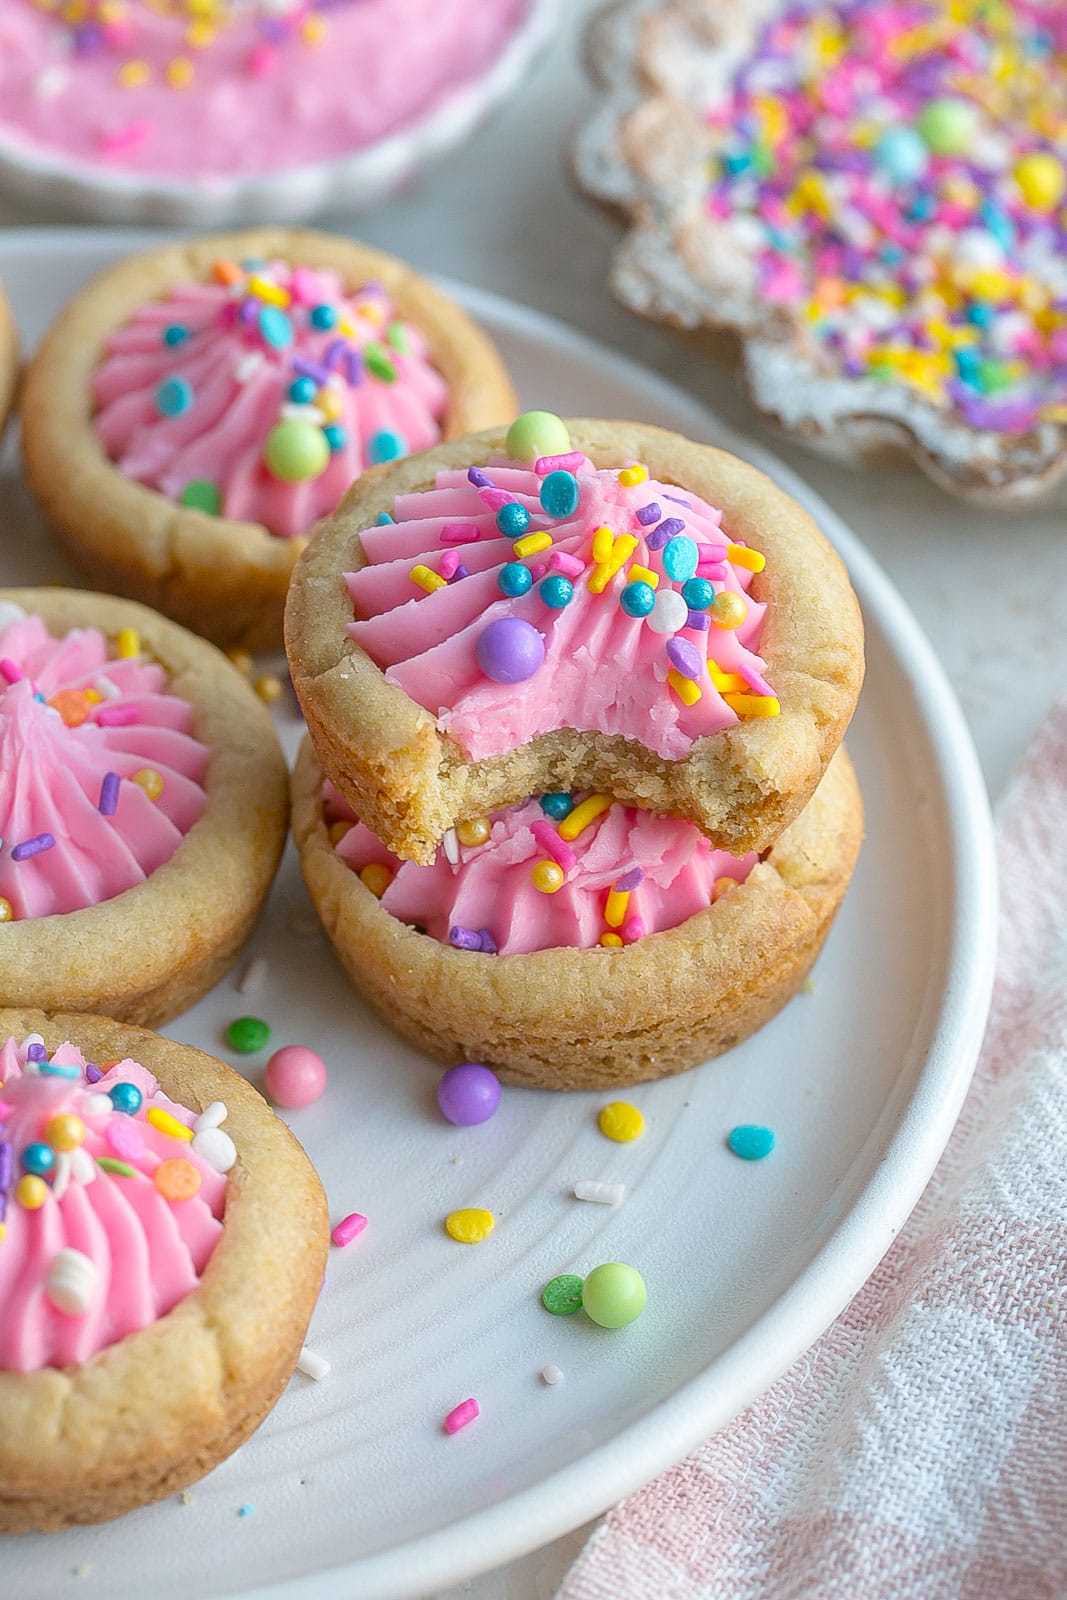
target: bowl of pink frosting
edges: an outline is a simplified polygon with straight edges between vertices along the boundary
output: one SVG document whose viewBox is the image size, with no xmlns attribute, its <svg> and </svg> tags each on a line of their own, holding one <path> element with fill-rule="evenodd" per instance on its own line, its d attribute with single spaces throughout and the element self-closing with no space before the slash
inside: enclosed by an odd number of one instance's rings
<svg viewBox="0 0 1067 1600">
<path fill-rule="evenodd" d="M 77 6 L 60 6 L 57 0 L 0 0 L 0 177 L 7 191 L 88 219 L 167 222 L 182 225 L 301 220 L 329 206 L 367 207 L 410 181 L 426 163 L 463 141 L 485 115 L 513 91 L 556 25 L 562 0 L 272 0 L 81 0 Z"/>
</svg>

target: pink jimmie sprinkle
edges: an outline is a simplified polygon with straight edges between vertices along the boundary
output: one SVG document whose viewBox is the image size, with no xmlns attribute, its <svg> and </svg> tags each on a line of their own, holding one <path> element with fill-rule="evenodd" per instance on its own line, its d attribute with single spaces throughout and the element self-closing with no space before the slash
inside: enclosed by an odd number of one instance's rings
<svg viewBox="0 0 1067 1600">
<path fill-rule="evenodd" d="M 340 1248 L 345 1247 L 357 1238 L 367 1226 L 367 1219 L 364 1215 L 357 1213 L 352 1213 L 343 1218 L 333 1229 L 331 1235 L 332 1244 Z"/>
<path fill-rule="evenodd" d="M 21 680 L 24 676 L 22 668 L 10 658 L 2 658 L 0 662 L 0 674 L 9 684 L 13 684 Z"/>
<path fill-rule="evenodd" d="M 539 476 L 545 476 L 556 470 L 577 471 L 583 464 L 585 458 L 580 450 L 563 454 L 539 457 L 536 461 L 534 467 L 535 473 Z"/>
<path fill-rule="evenodd" d="M 134 725 L 140 721 L 140 713 L 136 706 L 129 704 L 118 704 L 107 706 L 102 706 L 97 711 L 95 719 L 98 725 L 106 727 L 118 727 Z"/>
<path fill-rule="evenodd" d="M 736 669 L 756 695 L 774 698 L 775 692 L 756 670 L 743 661 L 739 661 Z"/>
<path fill-rule="evenodd" d="M 492 487 L 479 487 L 478 492 L 479 498 L 487 508 L 495 512 L 500 510 L 504 506 L 513 502 L 515 497 L 511 493 Z"/>
<path fill-rule="evenodd" d="M 572 579 L 581 576 L 585 569 L 585 563 L 579 558 L 567 552 L 558 549 L 553 551 L 548 560 L 548 566 L 551 571 L 559 572 Z"/>
<path fill-rule="evenodd" d="M 569 873 L 577 865 L 577 857 L 566 842 L 561 839 L 557 831 L 548 822 L 537 820 L 531 824 L 531 832 L 538 845 L 553 857 L 565 873 Z"/>
<path fill-rule="evenodd" d="M 446 544 L 461 544 L 478 542 L 481 536 L 480 529 L 469 524 L 451 522 L 444 524 L 439 535 L 439 542 Z"/>
<path fill-rule="evenodd" d="M 451 579 L 460 565 L 459 552 L 455 549 L 448 549 L 442 554 L 439 564 L 440 575 L 446 579 Z"/>
<path fill-rule="evenodd" d="M 99 152 L 105 156 L 123 153 L 144 142 L 154 131 L 154 122 L 151 118 L 143 117 L 134 119 L 118 128 L 101 134 L 99 140 Z"/>
<path fill-rule="evenodd" d="M 480 1409 L 477 1401 L 472 1397 L 463 1401 L 457 1406 L 445 1417 L 443 1425 L 446 1432 L 450 1435 L 454 1434 L 476 1419 L 480 1414 Z"/>
</svg>

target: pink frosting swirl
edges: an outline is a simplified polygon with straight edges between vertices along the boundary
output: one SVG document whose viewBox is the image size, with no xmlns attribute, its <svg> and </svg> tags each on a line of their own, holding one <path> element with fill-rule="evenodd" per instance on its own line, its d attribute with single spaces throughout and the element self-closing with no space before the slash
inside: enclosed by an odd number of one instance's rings
<svg viewBox="0 0 1067 1600">
<path fill-rule="evenodd" d="M 448 396 L 445 381 L 429 360 L 426 342 L 418 328 L 397 319 L 385 290 L 373 282 L 346 297 L 338 275 L 273 261 L 239 268 L 224 262 L 216 269 L 227 281 L 181 284 L 164 299 L 142 306 L 128 324 L 112 335 L 92 381 L 96 434 L 121 472 L 177 501 L 261 525 L 280 538 L 301 535 L 331 509 L 366 466 L 436 444 Z M 279 455 L 272 455 L 267 440 L 284 423 L 296 424 L 300 455 L 290 426 L 288 453 L 297 477 L 277 476 Z"/>
<path fill-rule="evenodd" d="M 603 942 L 629 943 L 645 935 L 678 926 L 712 903 L 720 881 L 743 882 L 759 858 L 752 852 L 739 859 L 717 849 L 689 822 L 612 802 L 570 842 L 560 837 L 559 826 L 536 798 L 492 814 L 490 838 L 482 845 L 464 846 L 453 837 L 428 867 L 400 860 L 354 814 L 328 781 L 324 789 L 327 819 L 352 824 L 335 845 L 336 854 L 357 873 L 374 864 L 390 874 L 380 898 L 384 910 L 441 942 L 512 956 L 555 947 L 591 948 Z M 533 870 L 545 861 L 559 865 L 565 880 L 555 893 L 545 893 L 534 885 Z M 482 935 L 481 944 L 473 944 L 467 935 Z M 608 903 L 613 889 L 620 898 Z"/>
<path fill-rule="evenodd" d="M 722 513 L 695 496 L 645 477 L 636 485 L 574 453 L 563 469 L 550 459 L 532 466 L 494 459 L 483 469 L 441 471 L 432 490 L 397 497 L 394 524 L 368 528 L 360 535 L 368 566 L 345 577 L 357 617 L 347 631 L 394 683 L 433 715 L 471 761 L 497 755 L 561 727 L 619 735 L 640 742 L 666 760 L 683 758 L 697 739 L 735 725 L 741 716 L 778 711 L 757 650 L 765 606 L 745 597 L 753 574 L 743 562 L 763 559 L 735 544 L 722 526 Z M 479 642 L 487 627 L 501 619 L 517 619 L 535 629 L 543 644 L 542 665 L 522 681 L 494 682 L 479 665 Z M 705 596 L 732 593 L 743 616 L 739 626 L 720 626 L 706 607 L 688 603 L 695 590 L 671 572 L 686 572 L 685 554 L 697 558 L 692 577 L 705 582 Z M 576 484 L 577 505 L 559 516 L 543 506 L 542 492 L 560 471 Z M 652 615 L 632 615 L 626 608 L 632 585 L 645 584 Z M 528 570 L 533 584 L 517 597 L 501 590 L 517 566 Z M 522 535 L 512 536 L 509 504 L 529 514 Z M 547 592 L 558 600 L 563 584 L 572 592 L 561 606 L 546 603 Z M 528 553 L 524 541 L 540 533 L 544 547 Z M 614 553 L 605 565 L 599 553 L 610 546 Z"/>
<path fill-rule="evenodd" d="M 199 1133 L 192 1142 L 147 1121 L 148 1110 L 163 1112 L 184 1128 L 195 1129 L 196 1115 L 164 1096 L 152 1074 L 133 1060 L 123 1060 L 101 1075 L 71 1043 L 63 1044 L 48 1061 L 32 1036 L 20 1046 L 10 1037 L 0 1049 L 0 1217 L 5 1225 L 0 1247 L 0 1370 L 20 1372 L 83 1364 L 101 1350 L 158 1320 L 195 1288 L 221 1233 L 226 1191 L 224 1169 L 234 1154 L 231 1142 L 217 1128 L 201 1154 Z M 163 1161 L 183 1160 L 197 1176 L 186 1183 L 197 1191 L 188 1198 L 168 1199 L 154 1176 Z M 107 1092 L 122 1084 L 132 1085 L 142 1098 L 133 1114 L 119 1111 Z M 28 1194 L 19 1187 L 21 1170 L 38 1168 L 42 1149 L 53 1158 L 47 1177 L 31 1180 Z M 73 1296 L 62 1293 L 64 1271 L 74 1274 Z"/>
<path fill-rule="evenodd" d="M 203 810 L 208 749 L 191 736 L 192 706 L 166 691 L 164 669 L 140 655 L 113 659 L 104 635 L 94 628 L 75 630 L 60 640 L 52 637 L 40 616 L 18 616 L 0 628 L 0 892 L 8 921 L 64 913 L 101 903 L 135 886 L 170 859 Z M 151 787 L 163 784 L 154 800 L 134 775 Z"/>
</svg>

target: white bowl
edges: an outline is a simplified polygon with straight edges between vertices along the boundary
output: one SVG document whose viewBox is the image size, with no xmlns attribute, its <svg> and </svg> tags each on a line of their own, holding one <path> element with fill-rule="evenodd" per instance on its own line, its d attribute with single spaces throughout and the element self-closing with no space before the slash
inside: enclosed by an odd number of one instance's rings
<svg viewBox="0 0 1067 1600">
<path fill-rule="evenodd" d="M 412 181 L 425 165 L 467 139 L 479 123 L 520 84 L 534 59 L 558 25 L 563 0 L 530 0 L 528 15 L 488 71 L 448 93 L 429 114 L 381 140 L 348 154 L 274 173 L 186 179 L 107 170 L 40 148 L 31 148 L 0 132 L 0 188 L 10 197 L 87 221 L 144 222 L 190 227 L 304 220 L 328 209 L 352 211 L 369 207 Z"/>
</svg>

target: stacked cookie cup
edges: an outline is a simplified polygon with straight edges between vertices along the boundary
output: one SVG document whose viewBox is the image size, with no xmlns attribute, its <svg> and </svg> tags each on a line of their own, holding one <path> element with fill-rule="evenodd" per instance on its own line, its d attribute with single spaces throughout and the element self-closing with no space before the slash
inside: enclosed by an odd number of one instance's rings
<svg viewBox="0 0 1067 1600">
<path fill-rule="evenodd" d="M 481 1059 L 510 1081 L 545 1087 L 615 1087 L 682 1071 L 742 1040 L 776 1013 L 803 983 L 847 888 L 862 837 L 862 800 L 842 740 L 863 680 L 862 622 L 845 571 L 810 516 L 760 473 L 731 456 L 650 427 L 528 414 L 505 430 L 483 432 L 365 474 L 298 559 L 286 608 L 287 653 L 310 733 L 293 776 L 293 825 L 308 888 L 347 973 L 373 1009 L 422 1049 L 441 1060 Z"/>
</svg>

